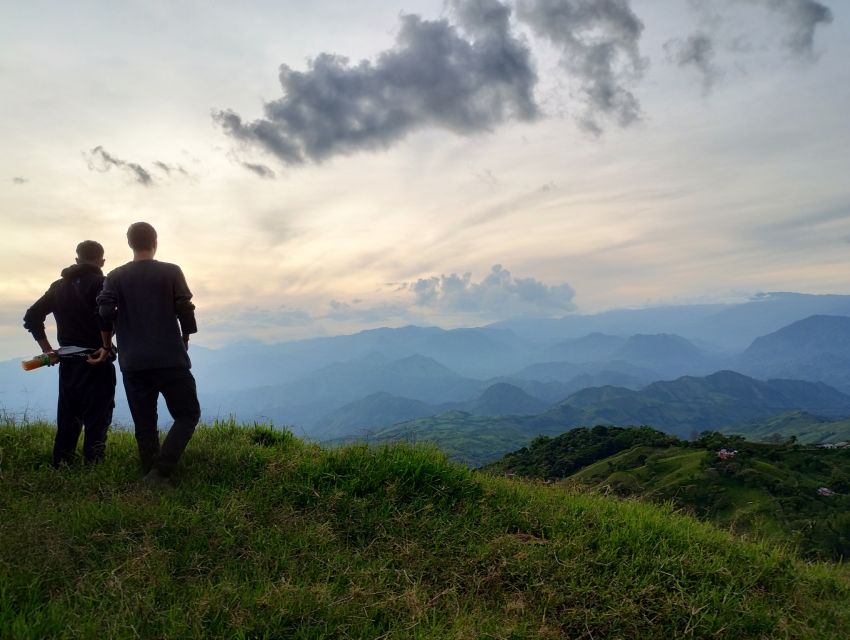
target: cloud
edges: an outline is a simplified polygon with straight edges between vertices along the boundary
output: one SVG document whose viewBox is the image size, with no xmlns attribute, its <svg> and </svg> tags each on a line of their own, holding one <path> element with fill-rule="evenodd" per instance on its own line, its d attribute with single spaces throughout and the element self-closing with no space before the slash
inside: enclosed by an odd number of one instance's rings
<svg viewBox="0 0 850 640">
<path fill-rule="evenodd" d="M 307 71 L 297 71 L 284 64 L 280 68 L 279 78 L 284 96 L 264 105 L 264 118 L 248 122 L 231 110 L 214 111 L 213 118 L 229 136 L 243 144 L 266 151 L 288 166 L 321 161 L 340 155 L 388 148 L 416 130 L 428 127 L 441 128 L 462 135 L 487 132 L 511 118 L 530 121 L 539 115 L 533 92 L 537 79 L 528 46 L 511 32 L 509 7 L 498 0 L 450 0 L 449 4 L 457 20 L 456 26 L 447 20 L 426 21 L 415 15 L 403 15 L 395 46 L 379 54 L 374 61 L 364 60 L 354 65 L 345 57 L 324 53 L 309 62 Z"/>
<path fill-rule="evenodd" d="M 603 131 L 603 120 L 612 120 L 623 128 L 641 119 L 641 106 L 636 96 L 626 88 L 629 82 L 640 78 L 648 62 L 640 56 L 639 41 L 645 26 L 632 10 L 628 0 L 517 0 L 517 18 L 528 24 L 535 34 L 556 46 L 561 51 L 561 64 L 578 85 L 581 98 L 585 105 L 585 111 L 578 116 L 579 125 L 586 130 L 597 135 Z"/>
<path fill-rule="evenodd" d="M 189 174 L 186 169 L 179 165 L 169 165 L 161 161 L 154 161 L 153 163 L 155 167 L 170 177 L 174 173 L 178 173 L 184 176 L 188 176 Z"/>
<path fill-rule="evenodd" d="M 413 293 L 417 306 L 444 313 L 460 313 L 502 318 L 519 315 L 549 315 L 566 312 L 575 309 L 573 288 L 569 284 L 548 285 L 533 278 L 516 278 L 506 269 L 496 264 L 481 282 L 473 282 L 471 273 L 443 275 L 422 279 L 406 285 L 407 290 Z"/>
<path fill-rule="evenodd" d="M 298 235 L 297 231 L 290 222 L 291 216 L 287 211 L 281 210 L 276 210 L 264 213 L 257 218 L 257 225 L 262 233 L 262 237 L 268 241 L 271 245 L 276 246 L 290 241 Z"/>
<path fill-rule="evenodd" d="M 103 173 L 109 171 L 114 167 L 127 173 L 137 182 L 145 186 L 153 186 L 156 182 L 151 172 L 139 164 L 120 159 L 105 150 L 103 146 L 99 145 L 83 155 L 90 170 Z M 170 164 L 157 160 L 152 163 L 154 168 L 170 178 L 175 175 L 190 177 L 189 173 L 181 164 Z"/>
<path fill-rule="evenodd" d="M 335 300 L 331 300 L 329 304 L 330 309 L 324 318 L 339 322 L 352 322 L 370 324 L 384 322 L 399 318 L 410 319 L 409 309 L 403 305 L 387 303 L 373 306 L 362 306 L 362 301 L 356 299 L 350 303 Z"/>
<path fill-rule="evenodd" d="M 212 318 L 209 323 L 212 328 L 218 331 L 239 329 L 249 332 L 256 329 L 267 328 L 283 328 L 308 326 L 313 324 L 313 319 L 310 314 L 302 310 L 289 307 L 285 305 L 280 305 L 275 307 L 265 307 L 253 306 L 229 313 L 220 318 Z"/>
<path fill-rule="evenodd" d="M 773 51 L 777 44 L 769 38 L 760 43 L 754 42 L 760 30 L 764 35 L 776 33 L 776 24 L 769 20 L 761 20 L 761 29 L 752 29 L 752 17 L 740 12 L 748 7 L 772 13 L 784 22 L 789 32 L 782 44 L 795 56 L 814 59 L 814 35 L 818 27 L 832 22 L 833 16 L 830 8 L 815 0 L 727 0 L 722 9 L 717 5 L 696 0 L 689 0 L 690 7 L 700 16 L 701 26 L 699 30 L 685 39 L 671 39 L 664 46 L 668 60 L 682 68 L 693 67 L 703 76 L 703 94 L 708 94 L 724 70 L 715 62 L 719 50 L 734 58 L 736 66 L 742 67 L 741 56 L 761 51 Z M 733 38 L 720 39 L 725 26 L 732 25 L 737 30 L 744 24 L 750 25 L 745 32 L 738 32 Z"/>
<path fill-rule="evenodd" d="M 833 20 L 833 13 L 829 7 L 815 0 L 727 0 L 726 11 L 722 12 L 714 5 L 696 0 L 690 0 L 691 7 L 702 17 L 703 29 L 716 34 L 724 23 L 735 22 L 734 7 L 744 8 L 748 6 L 767 11 L 772 13 L 785 23 L 788 32 L 783 41 L 784 46 L 793 54 L 804 57 L 812 57 L 814 53 L 814 37 L 819 26 L 830 24 Z M 749 53 L 756 49 L 750 40 L 750 34 L 740 34 L 725 47 L 732 53 Z M 764 25 L 769 29 L 775 31 L 776 25 L 765 22 Z"/>
<path fill-rule="evenodd" d="M 559 316 L 575 309 L 573 288 L 566 284 L 549 285 L 533 278 L 517 278 L 500 265 L 495 265 L 481 281 L 474 281 L 471 273 L 443 275 L 420 279 L 414 282 L 386 283 L 391 292 L 390 299 L 366 301 L 359 299 L 345 301 L 337 299 L 330 300 L 326 313 L 316 317 L 316 321 L 327 321 L 360 325 L 371 325 L 407 323 L 420 324 L 436 321 L 450 324 L 487 321 L 523 316 Z"/>
<path fill-rule="evenodd" d="M 669 61 L 674 63 L 681 68 L 691 66 L 695 67 L 702 76 L 703 90 L 704 94 L 709 93 L 714 84 L 722 73 L 714 61 L 716 53 L 713 38 L 706 33 L 698 32 L 684 40 L 676 39 L 668 41 L 664 46 Z"/>
<path fill-rule="evenodd" d="M 275 172 L 269 167 L 263 164 L 252 163 L 243 161 L 239 163 L 245 168 L 262 178 L 267 179 L 274 179 L 276 176 Z"/>
<path fill-rule="evenodd" d="M 472 174 L 475 178 L 490 187 L 495 187 L 499 185 L 499 180 L 491 170 L 487 169 L 483 169 L 479 171 L 473 171 Z"/>
<path fill-rule="evenodd" d="M 135 181 L 142 185 L 149 186 L 153 185 L 153 179 L 150 173 L 139 164 L 119 159 L 104 150 L 102 146 L 98 145 L 89 152 L 86 157 L 88 166 L 90 170 L 101 172 L 106 172 L 110 170 L 114 167 L 125 171 L 131 175 Z"/>
<path fill-rule="evenodd" d="M 25 178 L 21 177 L 12 177 L 12 182 L 17 185 L 21 185 L 26 184 L 29 180 Z"/>
<path fill-rule="evenodd" d="M 640 121 L 644 113 L 634 89 L 649 64 L 639 49 L 645 27 L 628 0 L 515 0 L 515 11 L 502 0 L 446 0 L 449 18 L 428 21 L 417 15 L 402 15 L 395 44 L 372 59 L 354 62 L 340 55 L 320 53 L 300 72 L 283 63 L 278 74 L 283 96 L 264 104 L 262 118 L 250 120 L 230 109 L 213 110 L 212 118 L 241 148 L 264 151 L 289 166 L 321 162 L 340 155 L 387 149 L 413 132 L 430 126 L 466 136 L 491 131 L 511 119 L 530 121 L 542 116 L 534 94 L 538 79 L 529 45 L 516 31 L 513 19 L 527 27 L 534 38 L 555 46 L 580 106 L 576 110 L 576 122 L 585 130 L 599 136 L 610 124 L 626 127 Z M 703 90 L 707 94 L 723 73 L 715 58 L 722 50 L 742 54 L 753 29 L 726 44 L 718 38 L 721 23 L 734 21 L 734 9 L 747 6 L 774 13 L 791 29 L 784 43 L 794 54 L 811 55 L 817 27 L 833 21 L 831 9 L 816 0 L 725 0 L 722 4 L 689 0 L 690 6 L 704 18 L 702 28 L 691 35 L 666 42 L 667 59 L 680 67 L 694 68 L 702 76 Z M 264 164 L 238 162 L 261 177 L 272 177 L 273 171 Z"/>
<path fill-rule="evenodd" d="M 833 19 L 832 11 L 822 3 L 814 0 L 746 0 L 761 5 L 778 14 L 788 23 L 790 33 L 786 39 L 785 44 L 795 54 L 809 56 L 813 55 L 813 48 L 815 32 L 818 26 L 831 23 Z"/>
</svg>

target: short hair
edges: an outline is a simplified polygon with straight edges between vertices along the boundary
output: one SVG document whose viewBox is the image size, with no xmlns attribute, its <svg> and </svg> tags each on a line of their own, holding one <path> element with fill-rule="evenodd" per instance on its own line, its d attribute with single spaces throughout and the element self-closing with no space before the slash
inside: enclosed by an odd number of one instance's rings
<svg viewBox="0 0 850 640">
<path fill-rule="evenodd" d="M 86 240 L 77 244 L 76 251 L 78 259 L 87 262 L 100 261 L 104 256 L 104 247 L 99 243 L 92 240 Z"/>
<path fill-rule="evenodd" d="M 127 232 L 127 238 L 129 246 L 134 250 L 149 250 L 155 247 L 157 239 L 157 233 L 153 226 L 145 222 L 137 222 L 130 225 Z"/>
</svg>

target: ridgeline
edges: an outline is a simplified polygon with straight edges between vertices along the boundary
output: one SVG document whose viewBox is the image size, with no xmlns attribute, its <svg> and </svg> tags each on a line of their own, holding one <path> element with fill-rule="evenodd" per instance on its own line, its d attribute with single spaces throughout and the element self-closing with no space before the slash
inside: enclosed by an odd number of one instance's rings
<svg viewBox="0 0 850 640">
<path fill-rule="evenodd" d="M 129 433 L 111 433 L 104 465 L 54 470 L 47 465 L 54 431 L 47 425 L 0 426 L 0 634 L 1 638 L 422 638 L 838 638 L 850 627 L 850 576 L 845 566 L 803 562 L 787 549 L 765 542 L 746 541 L 665 507 L 476 472 L 448 461 L 437 450 L 405 446 L 321 448 L 267 428 L 223 424 L 199 429 L 185 454 L 176 488 L 153 492 L 140 486 L 134 441 Z"/>
</svg>

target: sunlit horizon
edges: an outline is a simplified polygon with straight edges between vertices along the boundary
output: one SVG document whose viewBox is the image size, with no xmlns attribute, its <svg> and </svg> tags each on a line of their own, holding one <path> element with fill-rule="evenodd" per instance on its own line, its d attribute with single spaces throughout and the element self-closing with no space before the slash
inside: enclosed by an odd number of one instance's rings
<svg viewBox="0 0 850 640">
<path fill-rule="evenodd" d="M 845 117 L 850 100 L 850 14 L 846 5 L 828 2 L 830 13 L 804 19 L 767 3 L 727 4 L 713 16 L 684 4 L 662 7 L 646 0 L 624 4 L 635 17 L 630 32 L 615 30 L 617 16 L 576 26 L 575 41 L 559 41 L 541 24 L 542 2 L 486 3 L 496 14 L 481 17 L 465 2 L 418 1 L 389 3 L 253 3 L 199 12 L 191 6 L 66 6 L 35 2 L 9 9 L 0 30 L 1 131 L 7 151 L 0 159 L 0 207 L 3 211 L 0 358 L 25 356 L 34 345 L 20 324 L 24 311 L 72 261 L 75 243 L 92 238 L 106 246 L 106 271 L 131 259 L 124 235 L 130 222 L 148 220 L 161 235 L 157 259 L 182 265 L 198 306 L 198 344 L 214 347 L 250 339 L 273 342 L 410 324 L 462 327 L 519 317 L 547 317 L 664 305 L 743 301 L 763 291 L 850 294 L 846 273 L 850 243 L 850 128 Z M 441 60 L 421 60 L 476 83 L 468 99 L 450 94 L 430 104 L 428 86 L 394 85 L 386 65 L 410 65 L 432 49 L 411 47 L 409 15 L 425 26 L 416 38 L 437 32 L 470 59 L 468 71 Z M 331 70 L 367 97 L 329 96 L 319 106 L 340 109 L 337 119 L 325 121 L 314 102 L 297 103 L 313 118 L 304 130 L 281 112 L 298 97 L 294 83 L 282 94 L 280 64 L 319 86 L 322 53 L 348 57 Z M 591 31 L 609 37 L 618 57 L 594 76 L 578 69 Z M 510 44 L 516 67 L 508 79 L 489 71 L 486 44 L 495 34 Z M 264 119 L 295 150 L 291 156 L 250 127 Z M 593 97 L 606 87 L 619 93 L 613 107 Z M 403 124 L 391 129 L 381 117 L 406 109 Z M 398 102 L 382 106 L 379 97 L 399 95 Z"/>
</svg>

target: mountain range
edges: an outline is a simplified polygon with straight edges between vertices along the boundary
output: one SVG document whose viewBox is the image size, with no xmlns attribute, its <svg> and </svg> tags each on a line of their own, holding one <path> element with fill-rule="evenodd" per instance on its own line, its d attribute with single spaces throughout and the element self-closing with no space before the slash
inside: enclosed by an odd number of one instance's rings
<svg viewBox="0 0 850 640">
<path fill-rule="evenodd" d="M 838 388 L 850 391 L 850 317 L 816 315 L 793 323 L 775 332 L 756 339 L 739 357 L 736 368 L 745 373 L 759 377 L 792 377 L 810 380 L 819 380 Z"/>
<path fill-rule="evenodd" d="M 449 330 L 432 327 L 382 328 L 353 334 L 268 345 L 250 341 L 214 350 L 193 345 L 190 352 L 206 419 L 227 418 L 289 425 L 298 433 L 313 438 L 337 437 L 387 427 L 396 422 L 454 410 L 476 415 L 541 415 L 586 388 L 606 389 L 587 394 L 609 397 L 608 405 L 595 408 L 573 405 L 568 412 L 583 419 L 633 420 L 654 418 L 653 406 L 675 401 L 668 397 L 629 396 L 660 382 L 676 380 L 683 376 L 702 377 L 720 370 L 734 370 L 762 380 L 780 378 L 824 382 L 850 393 L 848 342 L 850 319 L 847 315 L 804 315 L 813 310 L 850 313 L 850 296 L 808 296 L 797 294 L 773 294 L 739 305 L 702 305 L 608 312 L 591 316 L 572 315 L 556 320 L 518 320 L 485 327 Z M 17 361 L 0 362 L 0 406 L 7 414 L 49 417 L 54 413 L 56 388 L 55 368 L 23 374 Z M 118 425 L 131 422 L 120 383 L 115 417 Z M 773 332 L 757 335 L 737 352 L 727 345 L 768 327 Z M 712 413 L 707 400 L 695 411 L 708 420 Z M 809 410 L 813 405 L 788 406 L 779 404 L 777 411 Z M 731 336 L 712 342 L 719 327 Z M 794 322 L 774 328 L 778 321 L 790 318 Z"/>
<path fill-rule="evenodd" d="M 573 428 L 600 425 L 625 426 L 650 425 L 660 431 L 682 438 L 692 438 L 704 431 L 730 428 L 739 433 L 746 432 L 746 423 L 799 409 L 825 416 L 850 416 L 850 397 L 822 383 L 782 380 L 760 381 L 729 370 L 703 377 L 685 376 L 674 381 L 654 383 L 639 391 L 609 386 L 585 389 L 575 393 L 545 412 L 535 415 L 484 418 L 465 412 L 454 412 L 407 421 L 370 431 L 367 439 L 374 442 L 415 441 L 432 442 L 461 462 L 486 463 L 514 449 L 522 447 L 539 435 L 562 433 Z M 339 437 L 347 442 L 365 438 L 362 432 Z"/>
</svg>

